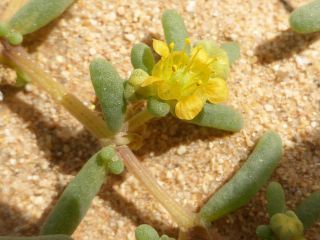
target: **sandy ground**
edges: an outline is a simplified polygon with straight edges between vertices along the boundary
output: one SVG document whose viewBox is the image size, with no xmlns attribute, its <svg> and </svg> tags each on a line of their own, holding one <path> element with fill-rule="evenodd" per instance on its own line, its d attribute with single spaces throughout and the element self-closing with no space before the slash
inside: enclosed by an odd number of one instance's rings
<svg viewBox="0 0 320 240">
<path fill-rule="evenodd" d="M 162 186 L 181 204 L 195 210 L 201 206 L 204 200 L 235 172 L 246 158 L 259 136 L 268 129 L 276 130 L 283 138 L 285 153 L 281 163 L 272 178 L 281 182 L 285 188 L 288 203 L 293 206 L 312 191 L 320 190 L 320 131 L 319 91 L 320 81 L 320 43 L 318 34 L 305 36 L 295 34 L 288 30 L 288 19 L 290 8 L 299 6 L 307 1 L 290 0 L 287 4 L 279 0 L 144 1 L 120 1 L 80 0 L 58 20 L 39 32 L 28 37 L 24 45 L 40 66 L 89 105 L 95 100 L 88 72 L 88 65 L 93 58 L 101 56 L 111 61 L 123 77 L 127 77 L 131 70 L 130 59 L 130 50 L 133 44 L 142 41 L 149 42 L 153 38 L 163 38 L 160 19 L 163 9 L 176 8 L 185 18 L 192 41 L 211 38 L 221 42 L 228 40 L 238 41 L 241 46 L 241 58 L 234 66 L 228 81 L 231 94 L 229 103 L 242 112 L 246 123 L 245 129 L 238 134 L 227 134 L 182 123 L 170 117 L 153 121 L 148 126 L 149 134 L 142 149 L 136 153 Z M 39 227 L 64 188 L 85 162 L 99 147 L 95 139 L 63 109 L 55 104 L 45 93 L 30 85 L 22 91 L 9 86 L 1 88 L 3 99 L 0 107 L 0 235 L 30 235 L 38 233 Z M 87 215 L 75 233 L 74 239 L 133 239 L 135 226 L 142 223 L 152 224 L 160 231 L 174 236 L 177 232 L 176 226 L 165 211 L 139 184 L 128 172 L 119 177 L 110 177 L 94 201 Z M 256 239 L 254 232 L 257 225 L 267 222 L 263 189 L 247 206 L 215 223 L 221 234 L 234 239 Z M 10 80 L 15 74 L 0 66 L 0 81 Z M 307 239 L 319 239 L 320 224 L 308 231 Z M 0 9 L 4 7 L 9 0 L 1 0 Z"/>
</svg>

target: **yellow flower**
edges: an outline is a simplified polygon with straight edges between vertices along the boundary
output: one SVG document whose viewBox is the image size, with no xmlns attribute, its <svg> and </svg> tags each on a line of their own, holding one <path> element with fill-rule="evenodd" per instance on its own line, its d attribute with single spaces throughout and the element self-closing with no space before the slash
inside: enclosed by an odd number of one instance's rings
<svg viewBox="0 0 320 240">
<path fill-rule="evenodd" d="M 202 109 L 207 100 L 212 103 L 218 103 L 226 100 L 228 96 L 228 91 L 225 79 L 226 79 L 229 69 L 228 57 L 223 49 L 216 47 L 207 48 L 205 44 L 199 44 L 192 49 L 190 55 L 185 51 L 173 51 L 173 42 L 169 46 L 164 42 L 157 40 L 153 40 L 153 49 L 162 57 L 153 68 L 151 76 L 144 79 L 140 86 L 140 93 L 145 96 L 154 96 L 174 104 L 175 108 L 175 113 L 178 118 L 185 120 L 190 120 L 197 116 Z M 188 38 L 185 45 L 190 44 Z"/>
</svg>

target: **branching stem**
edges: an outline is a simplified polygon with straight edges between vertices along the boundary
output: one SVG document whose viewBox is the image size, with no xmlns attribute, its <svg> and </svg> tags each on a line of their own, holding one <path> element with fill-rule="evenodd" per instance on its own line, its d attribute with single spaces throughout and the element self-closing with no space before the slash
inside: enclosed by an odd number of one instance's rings
<svg viewBox="0 0 320 240">
<path fill-rule="evenodd" d="M 21 47 L 13 47 L 2 40 L 5 49 L 4 51 L 4 55 L 14 66 L 27 74 L 34 84 L 40 87 L 53 97 L 56 102 L 64 107 L 90 131 L 95 136 L 100 139 L 103 139 L 113 137 L 104 121 L 82 103 L 78 98 L 71 94 L 59 83 L 55 81 L 47 74 L 38 67 Z M 156 182 L 149 172 L 138 160 L 132 152 L 127 146 L 122 146 L 117 148 L 120 155 L 122 157 L 127 168 L 167 210 L 182 229 L 188 229 L 198 224 L 198 220 L 197 215 L 185 209 L 168 195 Z M 151 114 L 144 110 L 128 121 L 129 130 L 133 131 L 153 117 Z"/>
<path fill-rule="evenodd" d="M 108 130 L 107 126 L 103 120 L 97 116 L 94 112 L 89 109 L 77 98 L 73 95 L 67 92 L 67 90 L 61 84 L 54 80 L 46 73 L 39 68 L 32 60 L 24 50 L 20 47 L 14 47 L 8 44 L 3 42 L 5 49 L 4 54 L 16 67 L 24 72 L 29 76 L 33 83 L 41 88 L 47 92 L 57 103 L 62 105 L 90 131 L 94 135 L 98 138 L 108 138 L 112 136 L 112 133 Z"/>
<path fill-rule="evenodd" d="M 123 146 L 116 148 L 119 154 L 122 158 L 127 168 L 148 190 L 166 209 L 170 213 L 174 219 L 182 229 L 187 229 L 193 227 L 197 222 L 197 215 L 185 209 L 171 198 L 157 183 L 146 168 L 141 164 L 132 152 L 127 146 Z"/>
</svg>

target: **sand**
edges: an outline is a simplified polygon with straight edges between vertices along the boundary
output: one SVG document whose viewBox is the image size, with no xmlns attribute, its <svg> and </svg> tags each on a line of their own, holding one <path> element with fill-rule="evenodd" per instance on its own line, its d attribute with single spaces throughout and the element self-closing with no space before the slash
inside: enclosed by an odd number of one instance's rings
<svg viewBox="0 0 320 240">
<path fill-rule="evenodd" d="M 95 99 L 88 72 L 88 64 L 96 57 L 104 57 L 112 62 L 123 78 L 128 77 L 132 68 L 130 64 L 130 50 L 134 43 L 142 41 L 149 43 L 152 38 L 163 38 L 160 17 L 164 9 L 176 8 L 185 19 L 192 42 L 211 38 L 221 42 L 228 40 L 238 41 L 241 46 L 241 59 L 233 66 L 228 83 L 231 93 L 229 103 L 243 114 L 246 124 L 241 133 L 229 134 L 185 124 L 170 117 L 150 122 L 144 135 L 145 142 L 141 150 L 136 152 L 139 158 L 150 170 L 159 183 L 182 205 L 194 210 L 199 209 L 207 197 L 226 181 L 241 165 L 252 149 L 257 139 L 267 130 L 273 129 L 281 135 L 284 145 L 284 156 L 272 179 L 280 182 L 285 188 L 288 204 L 292 207 L 313 191 L 320 190 L 320 113 L 319 109 L 320 65 L 320 43 L 318 34 L 306 36 L 294 34 L 289 30 L 288 19 L 290 8 L 295 8 L 309 1 L 252 0 L 170 1 L 117 1 L 79 0 L 61 18 L 39 32 L 27 37 L 24 46 L 40 66 L 68 89 L 77 95 L 87 106 L 92 106 Z M 36 235 L 42 222 L 67 184 L 91 155 L 99 148 L 97 141 L 61 107 L 56 105 L 47 94 L 29 84 L 24 90 L 8 86 L 1 86 L 0 105 L 0 235 Z M 74 235 L 74 239 L 134 239 L 134 230 L 137 225 L 147 223 L 157 228 L 160 232 L 175 236 L 177 227 L 166 212 L 129 172 L 119 177 L 111 176 L 95 199 L 88 213 Z M 256 239 L 255 232 L 256 225 L 267 223 L 264 189 L 246 206 L 213 224 L 228 239 Z M 14 73 L 6 68 L 0 67 L 0 79 L 2 83 L 12 81 Z M 311 240 L 320 239 L 319 224 L 308 231 L 307 238 Z M 1 0 L 0 10 L 7 4 L 8 0 Z"/>
</svg>

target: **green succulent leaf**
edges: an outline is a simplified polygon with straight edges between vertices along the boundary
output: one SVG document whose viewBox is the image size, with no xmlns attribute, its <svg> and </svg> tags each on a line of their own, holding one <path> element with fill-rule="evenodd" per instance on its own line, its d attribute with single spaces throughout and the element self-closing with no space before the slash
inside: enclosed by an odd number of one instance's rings
<svg viewBox="0 0 320 240">
<path fill-rule="evenodd" d="M 50 22 L 58 17 L 75 1 L 73 0 L 56 0 L 52 1 L 44 0 L 29 0 L 10 20 L 8 24 L 11 29 L 23 35 L 34 32 L 35 31 L 46 25 Z"/>
<path fill-rule="evenodd" d="M 145 71 L 141 69 L 134 69 L 131 74 L 128 80 L 129 83 L 136 88 L 139 88 L 141 84 L 145 81 L 145 79 L 149 77 L 149 74 Z"/>
<path fill-rule="evenodd" d="M 14 30 L 10 29 L 10 28 L 9 24 L 0 22 L 0 37 L 5 38 L 9 43 L 13 45 L 17 45 L 21 43 L 23 41 L 23 37 L 22 34 L 19 33 Z"/>
<path fill-rule="evenodd" d="M 107 146 L 107 147 L 102 148 L 98 154 L 97 158 L 98 164 L 102 165 L 103 166 L 107 166 L 110 160 L 116 157 L 116 153 L 115 149 L 111 146 Z"/>
<path fill-rule="evenodd" d="M 285 212 L 287 213 L 278 213 L 272 216 L 270 220 L 270 229 L 271 227 L 273 233 L 281 240 L 294 240 L 303 237 L 303 233 L 304 229 L 303 225 L 294 212 L 290 211 Z"/>
<path fill-rule="evenodd" d="M 127 101 L 128 102 L 133 101 L 137 99 L 136 92 L 136 90 L 134 86 L 130 83 L 128 82 L 130 81 L 126 81 L 125 83 L 124 81 L 124 97 Z"/>
<path fill-rule="evenodd" d="M 273 171 L 280 161 L 282 154 L 282 145 L 280 137 L 277 133 L 270 131 L 262 136 L 255 148 L 247 160 L 234 176 L 211 197 L 208 202 L 204 205 L 200 211 L 201 218 L 206 222 L 211 222 L 237 209 L 245 204 L 255 195 L 270 176 Z"/>
<path fill-rule="evenodd" d="M 13 32 L 9 32 L 5 37 L 8 42 L 13 45 L 17 45 L 22 43 L 23 39 L 23 38 L 22 34 L 21 34 L 17 32 L 11 31 Z"/>
<path fill-rule="evenodd" d="M 98 164 L 106 166 L 108 170 L 109 171 L 114 174 L 120 174 L 122 173 L 124 169 L 124 165 L 123 161 L 119 158 L 115 151 L 114 147 L 108 146 L 101 149 L 101 151 L 99 153 L 97 160 L 98 160 Z"/>
<path fill-rule="evenodd" d="M 240 47 L 238 43 L 236 42 L 226 42 L 221 45 L 221 49 L 222 47 L 226 52 L 228 55 L 230 65 L 234 64 L 240 57 Z"/>
<path fill-rule="evenodd" d="M 309 196 L 310 197 L 305 198 L 298 206 L 296 210 L 296 214 L 303 224 L 305 228 L 306 229 L 310 227 L 320 219 L 320 192 L 318 191 L 313 193 Z"/>
<path fill-rule="evenodd" d="M 108 170 L 113 174 L 118 175 L 122 173 L 124 169 L 124 164 L 122 160 L 118 158 L 112 158 L 114 159 L 110 159 L 112 160 L 108 162 Z"/>
<path fill-rule="evenodd" d="M 124 120 L 124 116 L 126 108 L 126 103 L 124 97 L 124 86 L 123 81 L 115 69 L 110 63 L 103 59 L 96 59 L 90 63 L 90 73 L 93 86 L 95 90 L 96 94 L 99 99 L 102 109 L 103 115 L 110 130 L 114 133 L 118 132 L 121 128 Z"/>
<path fill-rule="evenodd" d="M 279 183 L 275 182 L 271 182 L 268 187 L 267 190 L 267 207 L 269 215 L 269 217 L 271 217 L 275 214 L 279 213 L 283 213 L 287 210 L 285 202 L 285 197 L 284 192 L 282 187 Z"/>
<path fill-rule="evenodd" d="M 4 236 L 0 237 L 0 240 L 72 240 L 72 238 L 70 236 L 66 235 L 45 235 L 47 236 L 43 236 L 25 237 L 16 237 Z"/>
<path fill-rule="evenodd" d="M 180 16 L 176 10 L 167 10 L 163 13 L 162 18 L 162 24 L 164 31 L 165 37 L 167 44 L 174 43 L 174 50 L 179 51 L 183 50 L 187 47 L 187 52 L 190 48 L 185 45 L 188 37 L 188 33 L 182 17 Z"/>
<path fill-rule="evenodd" d="M 175 240 L 175 239 L 170 237 L 166 235 L 162 235 L 160 238 L 160 240 Z"/>
<path fill-rule="evenodd" d="M 311 2 L 310 3 L 298 8 L 294 11 L 291 13 L 289 21 L 290 23 L 291 28 L 296 32 L 301 33 L 311 33 L 320 31 L 320 0 L 316 0 Z"/>
<path fill-rule="evenodd" d="M 22 71 L 18 70 L 16 70 L 17 77 L 16 80 L 15 86 L 18 87 L 24 87 L 27 83 L 31 82 L 30 78 Z"/>
<path fill-rule="evenodd" d="M 152 227 L 146 224 L 143 224 L 136 228 L 135 233 L 136 240 L 158 240 L 160 239 L 159 235 L 156 230 Z"/>
<path fill-rule="evenodd" d="M 269 226 L 265 225 L 261 225 L 257 227 L 256 232 L 257 235 L 260 239 L 265 240 L 272 240 L 273 236 L 272 230 L 271 230 Z"/>
<path fill-rule="evenodd" d="M 9 33 L 10 29 L 8 24 L 6 23 L 0 22 L 0 37 L 4 37 L 5 36 Z"/>
<path fill-rule="evenodd" d="M 150 74 L 151 74 L 153 67 L 155 63 L 151 48 L 145 44 L 141 43 L 134 45 L 131 52 L 131 62 L 134 68 L 137 69 L 141 69 Z"/>
<path fill-rule="evenodd" d="M 41 231 L 41 235 L 58 234 L 64 234 L 71 235 L 76 229 L 85 215 L 90 206 L 93 199 L 100 189 L 106 178 L 108 170 L 108 161 L 101 161 L 101 157 L 102 155 L 106 156 L 105 151 L 107 149 L 103 149 L 103 152 L 98 152 L 90 158 L 73 180 L 69 183 L 51 212 L 42 227 Z"/>
<path fill-rule="evenodd" d="M 240 113 L 235 110 L 232 107 L 221 104 L 214 104 L 206 103 L 202 111 L 193 119 L 189 121 L 190 123 L 201 126 L 206 127 L 214 128 L 226 131 L 232 132 L 236 132 L 240 131 L 243 127 L 243 119 Z"/>
<path fill-rule="evenodd" d="M 148 99 L 147 104 L 147 108 L 149 113 L 156 117 L 163 117 L 167 115 L 170 111 L 170 106 L 169 104 L 159 100 L 160 99 L 152 98 L 152 97 Z"/>
</svg>

